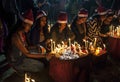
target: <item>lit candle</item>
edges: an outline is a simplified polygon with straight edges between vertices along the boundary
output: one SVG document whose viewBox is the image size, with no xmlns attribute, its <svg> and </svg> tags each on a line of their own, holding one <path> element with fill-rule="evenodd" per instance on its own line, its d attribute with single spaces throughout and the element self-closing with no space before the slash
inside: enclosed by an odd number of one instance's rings
<svg viewBox="0 0 120 82">
<path fill-rule="evenodd" d="M 71 39 L 69 37 L 69 46 L 71 46 Z"/>
<path fill-rule="evenodd" d="M 53 49 L 55 52 L 55 41 L 53 41 Z"/>
<path fill-rule="evenodd" d="M 62 45 L 64 45 L 64 42 L 62 40 Z"/>
<path fill-rule="evenodd" d="M 103 43 L 104 51 L 106 49 L 106 45 L 104 44 Z"/>
<path fill-rule="evenodd" d="M 112 29 L 112 25 L 110 25 L 109 30 L 111 33 Z"/>
<path fill-rule="evenodd" d="M 25 82 L 30 82 L 30 78 L 28 78 L 26 72 L 25 74 Z"/>
<path fill-rule="evenodd" d="M 35 80 L 33 79 L 30 80 L 33 82 L 35 82 Z"/>
<path fill-rule="evenodd" d="M 96 44 L 97 38 L 95 38 L 94 43 L 94 47 L 96 47 Z"/>
<path fill-rule="evenodd" d="M 65 45 L 64 42 L 62 40 L 62 46 L 64 49 Z"/>
<path fill-rule="evenodd" d="M 48 24 L 48 32 L 50 32 L 51 28 L 50 24 L 49 26 Z"/>
<path fill-rule="evenodd" d="M 117 36 L 119 36 L 119 29 L 120 28 L 116 27 L 117 31 Z"/>
</svg>

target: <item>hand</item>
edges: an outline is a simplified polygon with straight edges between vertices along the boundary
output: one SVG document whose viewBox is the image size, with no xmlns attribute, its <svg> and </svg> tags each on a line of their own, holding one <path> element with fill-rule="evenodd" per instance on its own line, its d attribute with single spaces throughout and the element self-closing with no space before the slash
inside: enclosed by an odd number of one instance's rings
<svg viewBox="0 0 120 82">
<path fill-rule="evenodd" d="M 50 54 L 47 54 L 46 57 L 47 60 L 49 60 L 55 55 Z"/>
</svg>

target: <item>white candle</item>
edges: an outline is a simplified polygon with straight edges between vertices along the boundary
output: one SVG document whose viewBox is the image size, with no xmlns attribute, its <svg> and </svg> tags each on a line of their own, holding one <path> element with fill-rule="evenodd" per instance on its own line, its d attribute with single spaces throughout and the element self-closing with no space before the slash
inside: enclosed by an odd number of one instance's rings
<svg viewBox="0 0 120 82">
<path fill-rule="evenodd" d="M 64 49 L 65 45 L 64 42 L 62 40 L 62 46 Z"/>
<path fill-rule="evenodd" d="M 111 33 L 112 29 L 112 25 L 110 25 L 109 30 Z"/>
<path fill-rule="evenodd" d="M 106 49 L 106 45 L 104 44 L 103 43 L 104 49 Z"/>
<path fill-rule="evenodd" d="M 62 45 L 64 45 L 64 42 L 62 40 Z"/>
<path fill-rule="evenodd" d="M 117 36 L 119 36 L 119 29 L 120 28 L 116 27 L 117 32 Z"/>
<path fill-rule="evenodd" d="M 71 46 L 71 39 L 69 37 L 69 46 Z"/>
<path fill-rule="evenodd" d="M 25 82 L 30 82 L 30 78 L 28 78 L 26 72 L 25 74 Z"/>
<path fill-rule="evenodd" d="M 89 46 L 92 46 L 92 42 L 90 42 Z"/>
<path fill-rule="evenodd" d="M 51 27 L 52 26 L 48 25 L 48 31 L 50 34 Z"/>
<path fill-rule="evenodd" d="M 94 43 L 94 47 L 96 47 L 96 44 L 97 38 L 95 38 Z"/>
<path fill-rule="evenodd" d="M 33 79 L 30 80 L 33 82 L 35 82 L 35 80 Z"/>
<path fill-rule="evenodd" d="M 53 41 L 53 49 L 55 52 L 55 41 Z"/>
</svg>

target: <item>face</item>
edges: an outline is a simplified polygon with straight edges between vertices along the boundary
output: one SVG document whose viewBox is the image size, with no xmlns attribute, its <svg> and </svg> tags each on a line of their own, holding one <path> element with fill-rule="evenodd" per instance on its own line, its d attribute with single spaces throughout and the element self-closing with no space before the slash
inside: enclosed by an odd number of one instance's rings
<svg viewBox="0 0 120 82">
<path fill-rule="evenodd" d="M 81 24 L 85 22 L 86 22 L 87 18 L 85 17 L 81 17 L 83 18 L 78 18 L 77 20 L 77 24 Z"/>
<path fill-rule="evenodd" d="M 40 20 L 40 26 L 43 27 L 45 26 L 47 22 L 47 18 L 46 17 L 42 17 Z"/>
<path fill-rule="evenodd" d="M 24 23 L 23 22 L 24 30 L 25 32 L 29 32 L 32 26 L 32 24 Z"/>
<path fill-rule="evenodd" d="M 64 29 L 66 27 L 66 23 L 60 23 L 60 29 Z"/>
<path fill-rule="evenodd" d="M 113 18 L 113 16 L 108 16 L 110 17 L 107 17 L 104 21 L 105 24 L 110 24 Z"/>
<path fill-rule="evenodd" d="M 103 21 L 106 19 L 106 15 L 101 15 L 100 17 L 102 22 Z"/>
</svg>

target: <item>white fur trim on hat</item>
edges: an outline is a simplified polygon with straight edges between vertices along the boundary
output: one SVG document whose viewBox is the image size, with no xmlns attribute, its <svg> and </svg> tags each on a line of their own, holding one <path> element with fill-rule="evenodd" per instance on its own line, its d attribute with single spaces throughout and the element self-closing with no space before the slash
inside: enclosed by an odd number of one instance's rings
<svg viewBox="0 0 120 82">
<path fill-rule="evenodd" d="M 103 15 L 107 14 L 106 10 L 105 12 L 98 12 L 99 15 Z"/>
<path fill-rule="evenodd" d="M 88 15 L 86 14 L 78 14 L 79 17 L 88 17 Z"/>
<path fill-rule="evenodd" d="M 47 16 L 47 15 L 43 10 L 42 13 L 36 17 L 36 20 L 40 18 L 40 17 Z"/>
<path fill-rule="evenodd" d="M 28 19 L 23 18 L 20 14 L 18 14 L 21 20 L 24 21 L 24 22 L 32 25 L 33 23 L 34 22 Z"/>
<path fill-rule="evenodd" d="M 60 23 L 67 23 L 67 20 L 65 21 L 58 20 L 57 22 Z"/>
<path fill-rule="evenodd" d="M 31 24 L 32 26 L 33 23 L 34 22 L 28 19 L 27 19 L 22 20 L 26 23 Z"/>
</svg>

